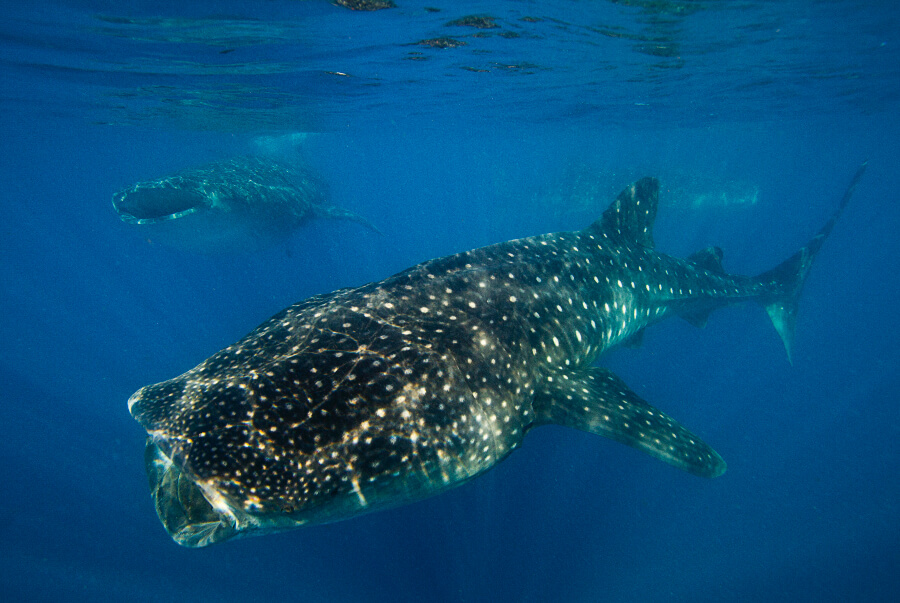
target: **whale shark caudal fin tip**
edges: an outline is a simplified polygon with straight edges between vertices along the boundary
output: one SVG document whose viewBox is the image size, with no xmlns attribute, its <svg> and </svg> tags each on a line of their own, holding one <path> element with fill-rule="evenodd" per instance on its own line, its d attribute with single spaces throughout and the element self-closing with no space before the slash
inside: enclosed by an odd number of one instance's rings
<svg viewBox="0 0 900 603">
<path fill-rule="evenodd" d="M 806 278 L 821 246 L 830 234 L 837 220 L 847 205 L 867 167 L 867 162 L 863 162 L 856 172 L 842 198 L 838 208 L 829 220 L 807 244 L 783 263 L 757 277 L 759 281 L 774 288 L 775 293 L 764 297 L 760 300 L 783 342 L 788 360 L 792 365 L 792 351 L 799 299 Z"/>
</svg>

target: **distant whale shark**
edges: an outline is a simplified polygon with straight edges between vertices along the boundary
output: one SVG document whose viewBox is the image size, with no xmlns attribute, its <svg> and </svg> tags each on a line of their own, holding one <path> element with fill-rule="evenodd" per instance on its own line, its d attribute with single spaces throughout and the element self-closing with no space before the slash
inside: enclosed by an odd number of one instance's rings
<svg viewBox="0 0 900 603">
<path fill-rule="evenodd" d="M 548 424 L 564 425 L 612 438 L 698 476 L 713 478 L 725 472 L 725 462 L 709 445 L 631 391 L 614 373 L 591 364 L 608 348 L 640 337 L 646 327 L 674 314 L 701 326 L 715 308 L 752 299 L 764 306 L 790 354 L 798 297 L 812 262 L 861 177 L 865 166 L 859 169 L 833 217 L 806 246 L 778 267 L 753 278 L 725 273 L 719 248 L 709 248 L 682 260 L 655 252 L 652 235 L 660 184 L 647 177 L 626 188 L 595 223 L 583 230 L 519 239 L 428 261 L 384 280 L 315 297 L 286 308 L 243 338 L 179 377 L 140 389 L 128 401 L 130 412 L 147 431 L 146 465 L 158 516 L 176 543 L 197 547 L 237 537 L 338 520 L 423 498 L 460 484 L 490 469 L 518 446 L 529 429 Z"/>
<path fill-rule="evenodd" d="M 352 220 L 377 231 L 369 221 L 353 212 L 335 207 L 327 201 L 323 181 L 307 169 L 255 156 L 242 156 L 182 171 L 161 179 L 138 183 L 113 195 L 113 205 L 122 220 L 130 224 L 140 225 L 149 239 L 192 250 L 205 252 L 258 250 L 286 238 L 298 227 L 310 219 L 327 218 Z"/>
</svg>

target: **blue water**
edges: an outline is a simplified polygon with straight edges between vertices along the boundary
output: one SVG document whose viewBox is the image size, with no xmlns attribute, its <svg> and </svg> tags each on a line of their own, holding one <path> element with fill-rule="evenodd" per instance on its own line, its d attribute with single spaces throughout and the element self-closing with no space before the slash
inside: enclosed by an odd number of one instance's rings
<svg viewBox="0 0 900 603">
<path fill-rule="evenodd" d="M 900 10 L 891 2 L 574 2 L 412 2 L 379 12 L 355 12 L 323 1 L 141 2 L 71 0 L 6 6 L 0 26 L 0 385 L 0 599 L 11 601 L 615 601 L 900 601 L 900 352 L 897 310 L 900 211 L 896 186 L 900 173 Z M 709 442 L 729 463 L 725 476 L 703 481 L 600 437 L 548 426 L 531 433 L 520 450 L 484 476 L 436 498 L 343 522 L 189 551 L 171 542 L 154 513 L 143 469 L 143 430 L 127 415 L 126 400 L 137 387 L 181 374 L 287 305 L 311 295 L 383 278 L 419 261 L 507 239 L 586 226 L 621 188 L 642 175 L 657 175 L 664 184 L 655 235 L 658 249 L 680 257 L 714 243 L 723 246 L 727 270 L 746 274 L 764 271 L 794 252 L 828 219 L 858 164 L 869 159 L 868 172 L 813 268 L 802 298 L 792 367 L 763 311 L 751 305 L 720 310 L 702 331 L 674 319 L 648 330 L 642 348 L 615 350 L 602 360 L 635 390 Z M 259 253 L 204 256 L 162 246 L 117 219 L 110 203 L 112 193 L 133 183 L 212 160 L 260 150 L 295 153 L 298 132 L 310 133 L 298 149 L 329 180 L 333 201 L 375 221 L 385 236 L 342 222 L 313 222 L 284 243 Z M 484 30 L 444 25 L 468 13 L 493 16 L 500 28 Z M 414 43 L 446 35 L 467 44 L 442 50 Z"/>
</svg>

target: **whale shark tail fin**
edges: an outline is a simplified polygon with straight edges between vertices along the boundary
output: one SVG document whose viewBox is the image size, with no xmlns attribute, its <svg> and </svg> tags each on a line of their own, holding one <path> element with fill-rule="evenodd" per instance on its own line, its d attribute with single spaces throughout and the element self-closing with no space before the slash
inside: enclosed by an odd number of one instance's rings
<svg viewBox="0 0 900 603">
<path fill-rule="evenodd" d="M 764 307 L 783 342 L 789 360 L 792 364 L 792 349 L 799 298 L 806 278 L 818 252 L 845 208 L 868 165 L 865 161 L 858 169 L 845 192 L 838 208 L 829 220 L 804 247 L 777 267 L 761 274 L 757 278 L 759 282 L 773 289 L 774 293 L 761 298 L 760 302 Z"/>
</svg>

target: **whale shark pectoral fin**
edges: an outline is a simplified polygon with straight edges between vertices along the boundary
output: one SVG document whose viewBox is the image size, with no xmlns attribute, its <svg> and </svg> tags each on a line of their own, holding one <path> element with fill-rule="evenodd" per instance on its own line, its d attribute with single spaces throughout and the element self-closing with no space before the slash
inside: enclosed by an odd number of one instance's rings
<svg viewBox="0 0 900 603">
<path fill-rule="evenodd" d="M 723 459 L 709 446 L 674 420 L 649 404 L 632 391 L 611 371 L 596 366 L 556 376 L 535 394 L 534 409 L 541 422 L 563 425 L 607 437 L 643 451 L 678 468 L 698 476 L 712 478 L 723 474 L 727 466 Z"/>
<path fill-rule="evenodd" d="M 326 207 L 324 208 L 317 208 L 316 213 L 317 217 L 324 218 L 346 220 L 356 222 L 380 235 L 384 234 L 376 225 L 366 218 L 352 211 L 336 207 Z"/>
</svg>

